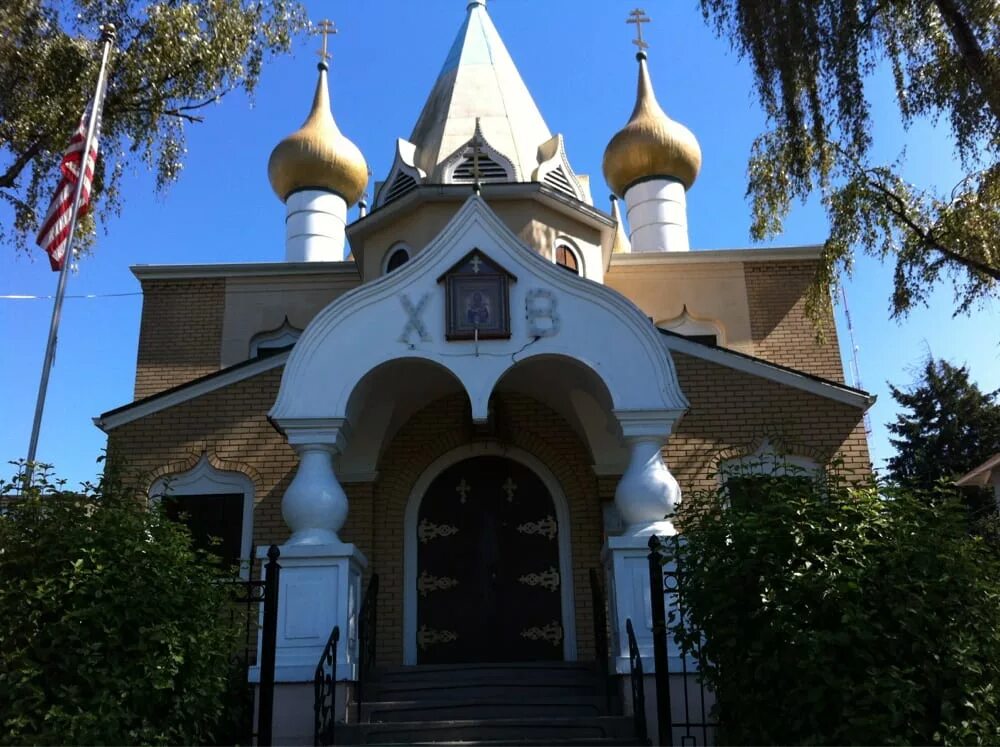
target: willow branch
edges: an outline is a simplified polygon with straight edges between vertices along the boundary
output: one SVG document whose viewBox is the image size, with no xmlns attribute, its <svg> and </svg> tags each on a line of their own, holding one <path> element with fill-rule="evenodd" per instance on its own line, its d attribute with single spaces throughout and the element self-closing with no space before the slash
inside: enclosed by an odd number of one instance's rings
<svg viewBox="0 0 1000 747">
<path fill-rule="evenodd" d="M 950 261 L 1000 281 L 1000 269 L 972 258 L 963 255 L 948 247 L 937 237 L 932 229 L 922 227 L 912 219 L 905 203 L 900 196 L 885 186 L 879 179 L 872 177 L 870 171 L 864 172 L 867 184 L 888 199 L 887 209 L 896 217 L 930 249 L 938 252 Z"/>
</svg>

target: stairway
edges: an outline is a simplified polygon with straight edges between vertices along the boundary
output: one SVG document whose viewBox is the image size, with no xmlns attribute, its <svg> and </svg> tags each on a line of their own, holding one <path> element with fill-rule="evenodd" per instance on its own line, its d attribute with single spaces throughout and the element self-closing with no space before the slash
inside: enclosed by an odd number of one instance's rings
<svg viewBox="0 0 1000 747">
<path fill-rule="evenodd" d="M 338 743 L 374 745 L 403 744 L 561 745 L 615 745 L 636 744 L 632 718 L 618 715 L 617 698 L 609 697 L 606 681 L 594 664 L 575 662 L 552 662 L 395 667 L 376 671 L 366 685 L 360 709 L 360 723 L 338 728 Z"/>
</svg>

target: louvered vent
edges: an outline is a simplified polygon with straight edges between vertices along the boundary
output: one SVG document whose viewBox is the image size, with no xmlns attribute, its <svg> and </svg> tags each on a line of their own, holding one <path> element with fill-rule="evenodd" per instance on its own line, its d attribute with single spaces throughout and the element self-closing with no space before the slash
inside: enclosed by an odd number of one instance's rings
<svg viewBox="0 0 1000 747">
<path fill-rule="evenodd" d="M 560 166 L 547 173 L 543 179 L 544 183 L 572 197 L 577 198 L 576 193 L 562 167 Z"/>
<path fill-rule="evenodd" d="M 416 180 L 410 175 L 403 172 L 399 172 L 393 181 L 384 201 L 386 203 L 390 202 L 399 198 L 416 188 L 417 184 Z"/>
<path fill-rule="evenodd" d="M 486 155 L 481 154 L 478 159 L 480 181 L 508 181 L 507 171 L 503 166 Z M 470 183 L 474 181 L 474 159 L 470 156 L 464 159 L 455 169 L 452 176 L 454 182 Z"/>
</svg>

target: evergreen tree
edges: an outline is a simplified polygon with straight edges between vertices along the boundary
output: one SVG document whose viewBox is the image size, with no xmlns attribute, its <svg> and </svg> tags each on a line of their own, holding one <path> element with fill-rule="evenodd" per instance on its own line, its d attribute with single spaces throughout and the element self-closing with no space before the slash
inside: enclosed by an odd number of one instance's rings
<svg viewBox="0 0 1000 747">
<path fill-rule="evenodd" d="M 758 99 L 767 115 L 768 129 L 755 142 L 750 159 L 748 192 L 753 210 L 752 236 L 758 240 L 779 233 L 792 201 L 819 191 L 832 226 L 809 300 L 809 309 L 818 319 L 827 308 L 839 271 L 850 271 L 854 246 L 896 266 L 891 312 L 900 316 L 925 299 L 936 282 L 950 276 L 959 314 L 1000 292 L 1000 0 L 700 0 L 703 15 L 752 67 Z M 892 71 L 898 110 L 905 126 L 923 117 L 948 124 L 965 176 L 955 185 L 912 185 L 901 177 L 902 153 L 896 162 L 872 162 L 871 100 L 865 86 L 879 67 Z"/>
<path fill-rule="evenodd" d="M 890 385 L 892 396 L 903 409 L 887 427 L 896 438 L 889 438 L 897 453 L 888 462 L 890 478 L 904 486 L 914 488 L 929 488 L 942 479 L 954 479 L 969 471 L 1000 450 L 1000 390 L 984 393 L 969 377 L 968 369 L 928 357 L 923 366 L 919 380 L 908 391 Z"/>
</svg>

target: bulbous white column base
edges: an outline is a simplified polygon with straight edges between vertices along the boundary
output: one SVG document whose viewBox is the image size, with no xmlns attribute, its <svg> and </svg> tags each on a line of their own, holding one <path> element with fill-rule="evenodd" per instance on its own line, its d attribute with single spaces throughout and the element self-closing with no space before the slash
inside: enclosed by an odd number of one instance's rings
<svg viewBox="0 0 1000 747">
<path fill-rule="evenodd" d="M 340 195 L 322 190 L 300 190 L 289 195 L 286 201 L 286 262 L 339 261 L 344 260 L 345 232 L 348 205 Z"/>
<path fill-rule="evenodd" d="M 334 473 L 332 459 L 334 448 L 325 444 L 306 444 L 295 447 L 301 457 L 299 467 L 282 500 L 282 516 L 293 533 L 286 545 L 323 545 L 341 543 L 337 533 L 342 527 L 348 514 L 348 503 L 347 498 Z"/>
<path fill-rule="evenodd" d="M 616 489 L 615 496 L 615 505 L 626 527 L 624 534 L 632 536 L 647 536 L 653 534 L 672 534 L 676 533 L 668 517 L 675 509 L 680 500 L 680 489 L 676 480 L 663 462 L 661 451 L 661 438 L 654 436 L 643 436 L 626 438 L 630 451 L 629 464 Z"/>
<path fill-rule="evenodd" d="M 639 182 L 628 189 L 624 194 L 630 231 L 631 252 L 637 252 L 690 251 L 686 210 L 686 192 L 683 184 L 677 180 L 664 177 Z"/>
</svg>

